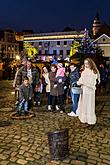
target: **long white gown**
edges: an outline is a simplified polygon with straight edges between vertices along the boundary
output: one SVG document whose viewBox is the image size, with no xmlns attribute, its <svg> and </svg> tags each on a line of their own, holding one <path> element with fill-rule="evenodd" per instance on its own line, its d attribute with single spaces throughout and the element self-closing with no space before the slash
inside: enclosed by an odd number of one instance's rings
<svg viewBox="0 0 110 165">
<path fill-rule="evenodd" d="M 82 73 L 80 78 L 78 82 L 76 83 L 79 85 L 81 85 L 82 89 L 82 94 L 80 96 L 78 106 L 78 114 L 79 118 L 82 123 L 94 124 L 96 123 L 95 106 L 95 94 L 97 74 L 93 74 L 95 73 L 91 70 L 87 68 L 82 72 Z"/>
</svg>

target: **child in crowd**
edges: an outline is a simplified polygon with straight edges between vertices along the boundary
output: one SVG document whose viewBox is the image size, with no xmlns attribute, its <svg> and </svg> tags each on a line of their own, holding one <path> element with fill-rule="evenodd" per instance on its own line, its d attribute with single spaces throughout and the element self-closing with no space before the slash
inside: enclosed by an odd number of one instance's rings
<svg viewBox="0 0 110 165">
<path fill-rule="evenodd" d="M 32 87 L 29 83 L 29 80 L 27 76 L 26 75 L 23 79 L 23 82 L 21 86 L 20 84 L 19 91 L 19 95 L 18 110 L 18 114 L 21 115 L 22 109 L 23 107 L 24 109 L 24 114 L 27 115 L 29 110 L 29 100 L 33 99 L 32 98 Z"/>
<path fill-rule="evenodd" d="M 65 68 L 64 68 L 62 63 L 58 63 L 57 66 L 56 79 L 58 83 L 62 83 L 62 79 L 64 78 L 65 74 Z M 57 87 L 57 83 L 55 83 L 54 87 Z"/>
<path fill-rule="evenodd" d="M 61 113 L 65 112 L 64 107 L 64 83 L 66 79 L 65 74 L 65 68 L 64 68 L 62 63 L 58 63 L 57 66 L 57 70 L 55 78 L 54 88 L 56 88 L 57 94 L 58 108 L 55 108 L 59 110 L 59 108 Z"/>
<path fill-rule="evenodd" d="M 41 80 L 41 78 L 35 88 L 35 95 L 34 102 L 36 105 L 36 101 L 39 106 L 41 102 L 41 94 L 43 89 L 43 85 Z"/>
<path fill-rule="evenodd" d="M 61 78 L 65 76 L 65 68 L 64 68 L 62 63 L 58 63 L 57 66 L 58 70 L 57 68 L 56 78 L 60 79 Z"/>
</svg>

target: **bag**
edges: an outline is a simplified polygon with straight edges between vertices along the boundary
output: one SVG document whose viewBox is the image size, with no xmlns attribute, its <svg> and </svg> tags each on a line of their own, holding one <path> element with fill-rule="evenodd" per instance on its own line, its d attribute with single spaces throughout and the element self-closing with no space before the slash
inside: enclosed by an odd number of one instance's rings
<svg viewBox="0 0 110 165">
<path fill-rule="evenodd" d="M 71 92 L 75 94 L 82 94 L 82 88 L 80 86 L 74 87 L 75 86 L 71 87 Z"/>
</svg>

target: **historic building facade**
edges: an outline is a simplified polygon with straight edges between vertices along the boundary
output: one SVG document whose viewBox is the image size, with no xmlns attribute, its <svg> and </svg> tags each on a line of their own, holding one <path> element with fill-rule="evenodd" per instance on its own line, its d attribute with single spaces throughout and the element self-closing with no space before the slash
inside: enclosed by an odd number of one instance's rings
<svg viewBox="0 0 110 165">
<path fill-rule="evenodd" d="M 84 37 L 84 35 L 85 31 L 78 31 L 80 32 L 75 31 L 71 31 L 69 32 L 61 32 L 45 33 L 41 33 L 28 35 L 24 35 L 24 43 L 28 42 L 32 44 L 32 45 L 38 49 L 38 53 L 37 54 L 39 55 L 46 60 L 44 56 L 49 56 L 54 55 L 60 58 L 60 59 L 64 59 L 70 55 L 70 50 L 72 42 L 73 44 L 74 39 L 79 39 Z"/>
<path fill-rule="evenodd" d="M 94 42 L 98 44 L 98 45 L 103 51 L 103 56 L 105 57 L 109 57 L 110 59 L 110 37 L 105 34 L 102 34 L 101 36 L 94 40 Z"/>
<path fill-rule="evenodd" d="M 0 33 L 0 60 L 2 61 L 6 59 L 12 60 L 16 58 L 16 55 L 19 55 L 19 43 L 16 41 L 15 36 L 15 32 L 11 30 L 1 30 Z"/>
<path fill-rule="evenodd" d="M 92 32 L 94 41 L 102 50 L 103 52 L 103 56 L 108 58 L 107 59 L 107 60 L 109 59 L 110 61 L 110 29 L 109 25 L 105 23 L 101 23 L 100 19 L 98 14 L 96 14 L 96 16 L 93 22 Z"/>
</svg>

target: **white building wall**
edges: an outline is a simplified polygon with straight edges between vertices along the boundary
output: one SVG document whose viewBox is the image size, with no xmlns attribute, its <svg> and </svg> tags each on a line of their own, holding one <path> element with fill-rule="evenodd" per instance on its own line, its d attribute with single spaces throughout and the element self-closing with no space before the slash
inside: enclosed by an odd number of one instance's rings
<svg viewBox="0 0 110 165">
<path fill-rule="evenodd" d="M 38 51 L 41 51 L 41 54 L 46 54 L 46 50 L 50 56 L 50 54 L 53 55 L 54 53 L 54 51 L 56 51 L 56 55 L 60 56 L 60 54 L 62 57 L 63 59 L 67 57 L 67 55 L 69 55 L 69 53 L 71 46 L 73 40 L 76 39 L 76 40 L 80 38 L 80 39 L 84 37 L 85 33 L 85 31 L 78 31 L 80 32 L 74 31 L 70 31 L 72 32 L 60 32 L 46 33 L 42 33 L 29 35 L 25 35 L 24 38 L 24 42 L 32 42 L 34 46 L 38 48 Z M 64 45 L 64 41 L 67 41 L 67 45 Z M 60 41 L 60 45 L 57 45 L 57 42 Z M 39 42 L 42 42 L 42 45 L 39 45 Z M 62 56 L 60 52 L 63 51 L 63 55 Z M 68 54 L 67 53 L 68 50 Z M 39 52 L 38 54 L 40 54 Z"/>
<path fill-rule="evenodd" d="M 53 54 L 54 50 L 56 50 L 56 54 L 60 56 L 60 50 L 63 50 L 63 58 L 66 58 L 67 54 L 67 50 L 71 50 L 70 49 L 73 39 L 71 40 L 61 40 L 47 41 L 34 41 L 34 44 L 33 45 L 38 48 L 38 51 L 41 50 L 43 55 L 44 53 L 45 55 L 45 50 L 47 50 L 49 54 Z M 57 45 L 57 41 L 60 41 L 60 45 Z M 67 45 L 64 45 L 64 41 L 67 41 Z M 42 45 L 39 45 L 39 42 L 42 42 Z"/>
</svg>

